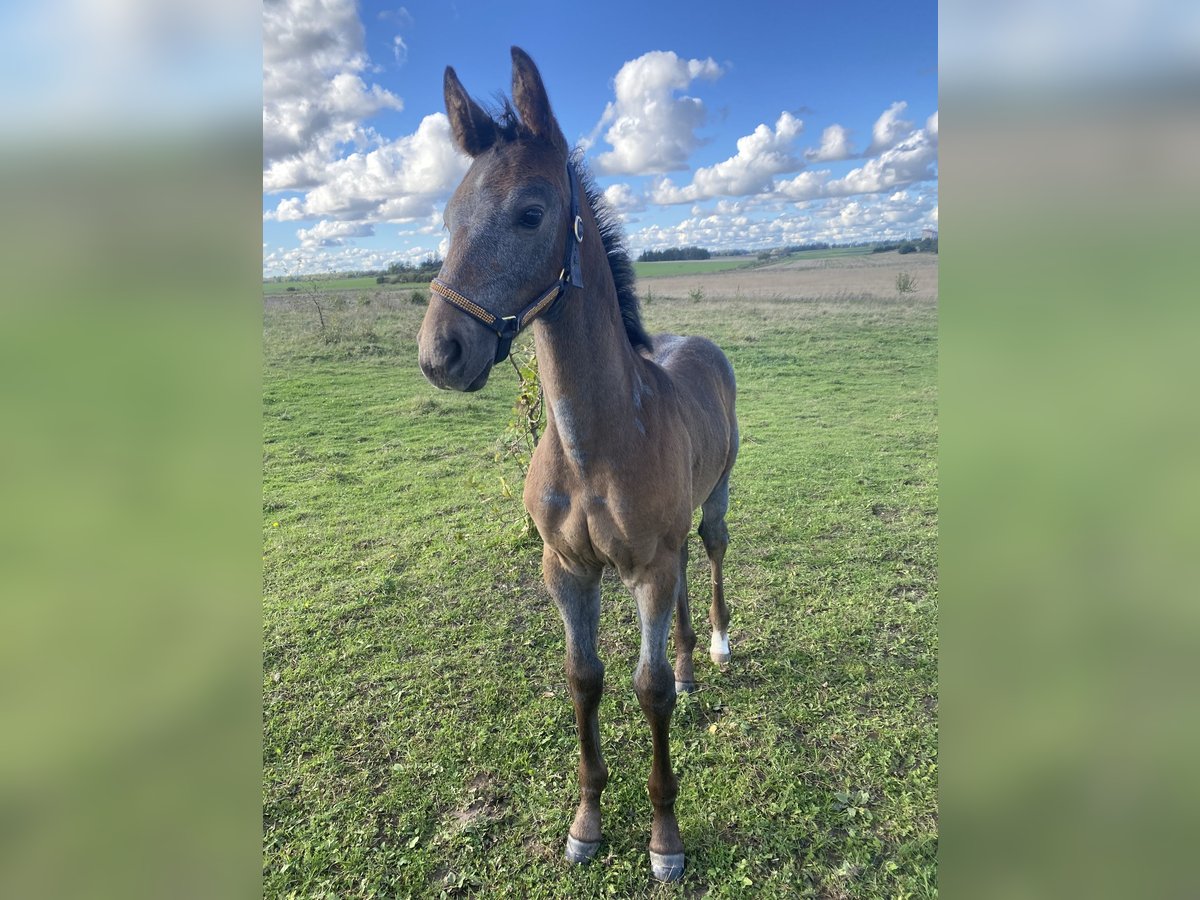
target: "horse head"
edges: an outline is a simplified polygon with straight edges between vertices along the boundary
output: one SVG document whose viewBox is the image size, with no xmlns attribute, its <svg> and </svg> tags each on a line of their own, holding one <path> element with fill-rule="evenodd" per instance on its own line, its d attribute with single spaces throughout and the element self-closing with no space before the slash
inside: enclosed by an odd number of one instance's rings
<svg viewBox="0 0 1200 900">
<path fill-rule="evenodd" d="M 473 392 L 485 386 L 493 365 L 503 359 L 516 333 L 555 302 L 568 285 L 580 282 L 577 244 L 583 238 L 578 213 L 578 187 L 569 163 L 569 148 L 552 111 L 542 79 L 534 63 L 523 50 L 512 47 L 512 103 L 495 119 L 468 95 L 451 66 L 445 70 L 444 89 L 446 108 L 456 146 L 473 159 L 471 166 L 445 208 L 445 222 L 451 241 L 443 266 L 431 286 L 432 295 L 418 336 L 420 367 L 429 381 L 439 388 Z"/>
</svg>

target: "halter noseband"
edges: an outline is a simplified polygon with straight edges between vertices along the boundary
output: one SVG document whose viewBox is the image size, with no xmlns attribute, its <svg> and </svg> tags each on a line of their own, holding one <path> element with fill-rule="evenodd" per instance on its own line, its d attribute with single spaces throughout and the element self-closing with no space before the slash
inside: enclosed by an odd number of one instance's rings
<svg viewBox="0 0 1200 900">
<path fill-rule="evenodd" d="M 498 336 L 498 342 L 494 365 L 508 357 L 513 339 L 538 316 L 549 310 L 565 292 L 568 286 L 583 288 L 583 282 L 579 254 L 579 246 L 583 238 L 583 224 L 580 214 L 575 174 L 568 161 L 567 170 L 570 192 L 570 219 L 562 267 L 558 280 L 517 314 L 510 316 L 498 316 L 451 287 L 439 278 L 433 278 L 429 288 L 444 300 L 478 321 Z"/>
</svg>

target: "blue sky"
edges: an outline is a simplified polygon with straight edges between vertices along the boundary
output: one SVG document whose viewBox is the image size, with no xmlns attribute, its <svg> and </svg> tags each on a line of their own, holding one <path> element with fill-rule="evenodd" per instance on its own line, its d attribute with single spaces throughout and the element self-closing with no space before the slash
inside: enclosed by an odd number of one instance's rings
<svg viewBox="0 0 1200 900">
<path fill-rule="evenodd" d="M 355 3 L 350 0 L 269 0 L 264 9 L 264 275 L 380 267 L 444 248 L 440 210 L 468 164 L 450 145 L 442 102 L 442 72 L 452 64 L 469 91 L 486 104 L 511 84 L 510 44 L 520 45 L 537 61 L 567 140 L 583 144 L 599 183 L 624 219 L 632 250 L 695 243 L 715 249 L 765 247 L 811 240 L 847 241 L 905 236 L 937 224 L 937 4 L 667 3 Z"/>
</svg>

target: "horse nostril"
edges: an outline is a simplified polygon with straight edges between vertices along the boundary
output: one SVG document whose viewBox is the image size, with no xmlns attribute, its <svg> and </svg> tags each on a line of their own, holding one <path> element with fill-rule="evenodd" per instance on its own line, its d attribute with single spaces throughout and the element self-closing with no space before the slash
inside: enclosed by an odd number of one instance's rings
<svg viewBox="0 0 1200 900">
<path fill-rule="evenodd" d="M 442 343 L 444 366 L 447 367 L 453 366 L 462 357 L 462 346 L 458 340 L 454 338 L 447 338 Z"/>
</svg>

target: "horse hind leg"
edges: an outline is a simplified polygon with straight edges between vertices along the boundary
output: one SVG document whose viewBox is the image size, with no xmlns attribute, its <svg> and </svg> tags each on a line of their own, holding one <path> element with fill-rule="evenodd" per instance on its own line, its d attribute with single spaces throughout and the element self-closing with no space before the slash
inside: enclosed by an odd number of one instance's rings
<svg viewBox="0 0 1200 900">
<path fill-rule="evenodd" d="M 726 665 L 730 660 L 729 633 L 729 611 L 724 597 L 723 582 L 723 560 L 728 544 L 728 533 L 725 518 L 729 502 L 728 471 L 702 506 L 702 516 L 699 533 L 710 561 L 712 592 L 710 615 L 712 630 L 710 657 L 718 665 Z"/>
<path fill-rule="evenodd" d="M 693 666 L 693 653 L 696 642 L 696 636 L 691 620 L 687 588 L 687 574 L 688 550 L 686 541 L 681 551 L 679 581 L 676 596 L 675 647 L 676 651 L 675 674 L 675 687 L 677 693 L 687 693 L 695 690 L 696 686 Z"/>
</svg>

